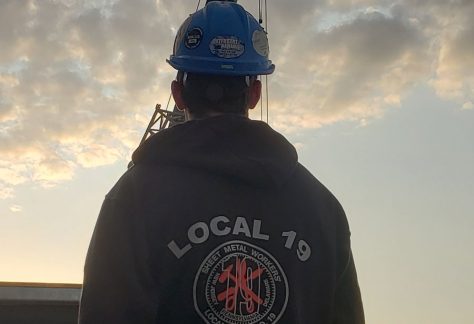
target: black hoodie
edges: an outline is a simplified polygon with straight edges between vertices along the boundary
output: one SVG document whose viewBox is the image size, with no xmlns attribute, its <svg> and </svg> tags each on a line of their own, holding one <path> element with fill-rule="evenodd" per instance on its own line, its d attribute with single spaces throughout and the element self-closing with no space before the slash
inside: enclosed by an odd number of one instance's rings
<svg viewBox="0 0 474 324">
<path fill-rule="evenodd" d="M 134 167 L 127 171 L 105 198 L 87 254 L 79 320 L 80 324 L 105 323 L 147 323 L 168 324 L 172 323 L 259 324 L 284 323 L 319 324 L 364 323 L 362 304 L 350 244 L 350 232 L 343 210 L 335 197 L 298 162 L 295 149 L 287 140 L 264 123 L 233 115 L 224 115 L 207 119 L 191 121 L 160 132 L 145 142 L 133 155 Z"/>
</svg>

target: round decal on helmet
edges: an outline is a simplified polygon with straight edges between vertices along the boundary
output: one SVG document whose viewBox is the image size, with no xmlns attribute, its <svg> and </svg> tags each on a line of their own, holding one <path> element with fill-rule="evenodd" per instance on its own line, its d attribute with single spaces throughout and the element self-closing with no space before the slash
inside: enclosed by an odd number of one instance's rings
<svg viewBox="0 0 474 324">
<path fill-rule="evenodd" d="M 260 55 L 266 57 L 268 57 L 269 53 L 269 46 L 267 34 L 265 31 L 261 30 L 255 30 L 252 36 L 252 40 L 253 46 L 256 52 Z"/>
<path fill-rule="evenodd" d="M 185 45 L 188 49 L 192 49 L 197 48 L 200 44 L 203 37 L 203 33 L 201 29 L 196 27 L 188 31 L 185 37 L 184 41 Z"/>
<path fill-rule="evenodd" d="M 222 58 L 230 59 L 240 57 L 244 53 L 245 49 L 245 44 L 241 40 L 234 36 L 220 36 L 213 38 L 209 45 L 212 54 Z"/>
<path fill-rule="evenodd" d="M 243 241 L 231 241 L 223 244 L 210 253 L 202 263 L 196 276 L 193 288 L 195 308 L 204 321 L 209 324 L 213 323 L 232 324 L 240 323 L 253 324 L 276 324 L 283 314 L 287 306 L 289 291 L 286 275 L 280 265 L 273 256 L 261 248 Z"/>
</svg>

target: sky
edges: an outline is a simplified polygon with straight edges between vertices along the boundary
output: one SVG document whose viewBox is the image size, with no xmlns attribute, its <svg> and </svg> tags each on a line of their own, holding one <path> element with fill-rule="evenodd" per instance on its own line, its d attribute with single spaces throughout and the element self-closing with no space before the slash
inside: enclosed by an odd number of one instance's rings
<svg viewBox="0 0 474 324">
<path fill-rule="evenodd" d="M 278 69 L 269 79 L 270 125 L 282 133 L 297 147 L 300 161 L 336 195 L 344 207 L 351 226 L 353 247 L 368 323 L 383 324 L 474 323 L 474 253 L 474 207 L 474 0 L 318 0 L 269 0 L 268 5 L 268 27 L 271 57 Z M 169 97 L 169 84 L 176 74 L 165 62 L 180 24 L 196 7 L 197 1 L 183 0 L 41 0 L 0 0 L 0 281 L 81 282 L 84 257 L 103 197 L 125 170 L 132 152 L 136 148 L 157 103 L 166 104 Z M 240 0 L 252 14 L 257 14 L 257 0 Z M 261 113 L 257 110 L 252 117 L 258 119 Z"/>
</svg>

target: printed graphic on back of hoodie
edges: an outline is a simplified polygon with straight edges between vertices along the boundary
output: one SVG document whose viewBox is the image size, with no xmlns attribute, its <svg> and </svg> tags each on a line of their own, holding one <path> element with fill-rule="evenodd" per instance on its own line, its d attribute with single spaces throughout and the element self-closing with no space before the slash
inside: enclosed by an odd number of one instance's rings
<svg viewBox="0 0 474 324">
<path fill-rule="evenodd" d="M 203 261 L 196 275 L 193 290 L 195 308 L 206 323 L 219 323 L 232 324 L 237 323 L 260 324 L 271 324 L 276 323 L 284 313 L 288 300 L 289 289 L 286 275 L 278 262 L 270 253 L 255 245 L 242 241 L 230 241 L 223 244 L 210 253 Z"/>
</svg>

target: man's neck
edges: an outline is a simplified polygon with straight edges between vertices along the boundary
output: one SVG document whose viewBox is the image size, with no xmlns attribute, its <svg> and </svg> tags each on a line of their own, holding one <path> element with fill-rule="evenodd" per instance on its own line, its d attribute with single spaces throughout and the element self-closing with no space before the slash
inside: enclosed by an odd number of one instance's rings
<svg viewBox="0 0 474 324">
<path fill-rule="evenodd" d="M 212 111 L 207 112 L 204 114 L 200 115 L 196 115 L 191 113 L 187 110 L 185 110 L 185 114 L 186 118 L 187 121 L 194 120 L 199 120 L 225 115 L 237 115 L 232 113 L 227 113 Z M 240 115 L 242 114 L 237 114 L 240 116 L 247 117 L 248 119 L 248 111 L 245 112 L 247 113 Z"/>
</svg>

